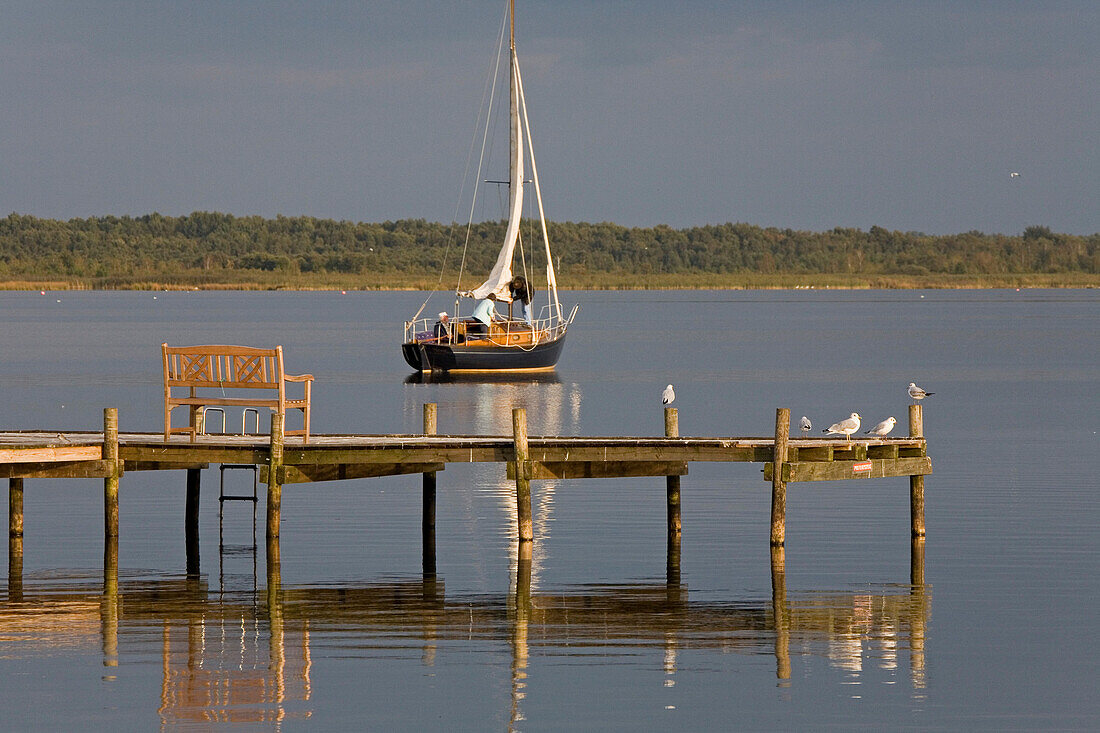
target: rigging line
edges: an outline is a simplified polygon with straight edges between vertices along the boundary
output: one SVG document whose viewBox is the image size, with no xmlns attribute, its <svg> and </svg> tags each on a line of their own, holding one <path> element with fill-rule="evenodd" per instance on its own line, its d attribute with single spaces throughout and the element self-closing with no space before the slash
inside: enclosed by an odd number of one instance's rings
<svg viewBox="0 0 1100 733">
<path fill-rule="evenodd" d="M 490 79 L 489 105 L 485 116 L 486 123 L 482 137 L 481 151 L 471 201 L 469 218 L 466 232 L 456 288 L 456 292 L 461 290 L 461 283 L 465 267 L 469 241 L 472 231 L 473 219 L 477 200 L 478 182 L 481 180 L 489 131 L 489 123 L 495 99 L 496 86 L 495 82 L 499 75 L 500 63 L 507 20 L 507 13 L 504 22 L 502 22 L 497 51 L 492 73 Z"/>
</svg>

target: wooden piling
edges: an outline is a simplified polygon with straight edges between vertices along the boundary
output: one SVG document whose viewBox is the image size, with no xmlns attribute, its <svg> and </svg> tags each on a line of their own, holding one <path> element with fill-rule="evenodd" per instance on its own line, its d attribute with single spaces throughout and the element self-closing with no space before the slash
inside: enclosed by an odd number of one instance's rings
<svg viewBox="0 0 1100 733">
<path fill-rule="evenodd" d="M 118 423 L 118 413 L 117 408 L 104 408 L 104 422 L 102 456 L 107 465 L 107 475 L 104 479 L 104 510 L 105 538 L 117 538 L 119 534 L 119 481 L 120 473 Z"/>
<path fill-rule="evenodd" d="M 518 533 L 518 537 L 521 542 L 533 541 L 533 526 L 530 481 L 530 465 L 526 413 L 525 408 L 513 408 L 512 412 L 513 422 L 513 438 L 514 444 Z"/>
<path fill-rule="evenodd" d="M 910 475 L 911 537 L 924 537 L 926 533 L 925 527 L 924 496 L 924 475 Z M 909 405 L 909 431 L 910 437 L 924 437 L 923 428 L 923 419 L 922 406 L 918 404 Z M 922 455 L 926 455 L 926 450 L 921 450 Z"/>
<path fill-rule="evenodd" d="M 284 415 L 274 412 L 271 417 L 270 440 L 270 449 L 266 511 L 266 534 L 268 542 L 279 537 L 280 533 L 282 471 L 284 455 Z"/>
<path fill-rule="evenodd" d="M 185 547 L 187 575 L 197 575 L 200 571 L 199 548 L 199 518 L 201 475 L 201 468 L 188 468 L 186 472 L 185 528 Z"/>
<path fill-rule="evenodd" d="M 24 491 L 22 478 L 9 478 L 9 538 L 23 537 L 23 497 Z"/>
<path fill-rule="evenodd" d="M 790 423 L 790 410 L 786 408 L 777 408 L 776 415 L 772 481 L 772 495 L 770 544 L 777 547 L 785 544 L 786 483 L 782 477 L 782 464 L 786 462 Z"/>
<path fill-rule="evenodd" d="M 679 475 L 667 475 L 666 480 L 666 502 L 667 530 L 670 535 L 679 535 L 682 529 L 681 508 L 681 481 Z M 664 409 L 665 437 L 670 438 L 679 437 L 678 420 L 678 413 L 677 408 L 667 407 Z"/>
</svg>

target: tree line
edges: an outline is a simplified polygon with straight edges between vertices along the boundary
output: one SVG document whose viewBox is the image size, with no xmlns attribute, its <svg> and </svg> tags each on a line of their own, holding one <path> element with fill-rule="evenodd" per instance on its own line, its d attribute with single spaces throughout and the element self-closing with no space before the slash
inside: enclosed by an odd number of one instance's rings
<svg viewBox="0 0 1100 733">
<path fill-rule="evenodd" d="M 300 217 L 241 217 L 215 212 L 197 212 L 184 216 L 104 216 L 63 221 L 16 214 L 0 219 L 0 281 L 75 280 L 93 287 L 123 287 L 144 281 L 190 285 L 217 283 L 278 282 L 282 284 L 340 282 L 375 286 L 412 287 L 437 277 L 444 264 L 456 269 L 468 238 L 464 269 L 476 278 L 492 268 L 505 227 L 503 221 L 454 226 L 417 219 L 371 223 Z M 1047 227 L 1033 225 L 1018 235 L 988 234 L 977 231 L 941 236 L 871 227 L 869 231 L 847 228 L 815 232 L 732 223 L 676 229 L 666 226 L 631 228 L 609 223 L 550 223 L 549 232 L 561 284 L 608 283 L 607 279 L 701 274 L 724 275 L 1000 276 L 1022 274 L 1100 274 L 1100 233 L 1085 236 L 1054 233 Z M 538 242 L 534 228 L 523 233 L 526 241 Z"/>
</svg>

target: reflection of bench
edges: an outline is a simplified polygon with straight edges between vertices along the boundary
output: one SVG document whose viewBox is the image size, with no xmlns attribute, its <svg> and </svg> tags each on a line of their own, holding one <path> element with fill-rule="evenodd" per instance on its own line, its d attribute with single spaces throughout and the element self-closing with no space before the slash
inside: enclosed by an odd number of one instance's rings
<svg viewBox="0 0 1100 733">
<path fill-rule="evenodd" d="M 285 430 L 285 435 L 302 435 L 308 443 L 310 424 L 310 402 L 312 375 L 288 375 L 284 373 L 282 346 L 269 349 L 223 345 L 172 347 L 163 342 L 164 434 L 166 442 L 172 433 L 189 433 L 192 442 L 203 428 L 201 414 L 206 406 L 217 405 L 251 407 L 268 407 L 285 417 L 287 408 L 301 410 L 303 414 L 303 430 Z M 172 428 L 171 423 L 172 409 L 182 406 L 190 408 L 188 426 Z M 258 389 L 272 390 L 277 393 L 269 398 L 243 396 L 227 396 L 226 390 L 254 390 Z M 286 382 L 303 382 L 305 396 L 295 399 L 286 398 Z M 186 396 L 172 394 L 173 389 L 187 388 Z M 199 394 L 196 390 L 218 390 L 218 393 Z"/>
</svg>

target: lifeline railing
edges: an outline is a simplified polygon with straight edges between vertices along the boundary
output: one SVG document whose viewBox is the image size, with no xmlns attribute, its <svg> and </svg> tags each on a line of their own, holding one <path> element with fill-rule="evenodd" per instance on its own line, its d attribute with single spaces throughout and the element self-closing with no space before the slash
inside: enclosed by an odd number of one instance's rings
<svg viewBox="0 0 1100 733">
<path fill-rule="evenodd" d="M 579 309 L 579 305 L 575 305 L 566 319 L 557 318 L 552 312 L 553 308 L 549 305 L 543 307 L 538 318 L 533 320 L 529 327 L 523 320 L 501 320 L 497 322 L 504 325 L 506 335 L 513 324 L 520 330 L 525 332 L 530 328 L 535 332 L 538 342 L 556 339 L 565 332 L 574 319 Z M 435 340 L 435 325 L 440 321 L 429 318 L 422 318 L 412 321 L 406 321 L 404 325 L 404 343 L 410 343 L 417 339 L 430 342 Z M 454 320 L 450 320 L 447 329 L 449 339 L 454 336 Z"/>
</svg>

